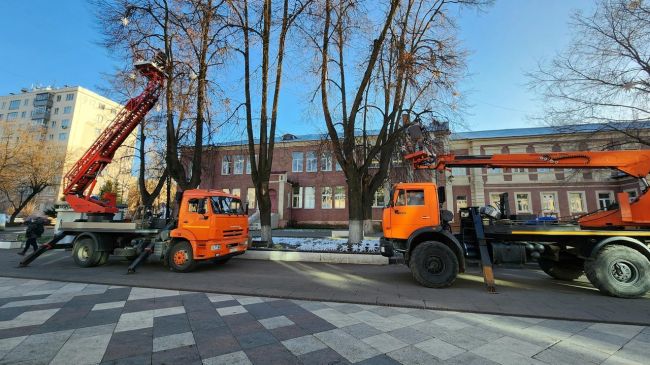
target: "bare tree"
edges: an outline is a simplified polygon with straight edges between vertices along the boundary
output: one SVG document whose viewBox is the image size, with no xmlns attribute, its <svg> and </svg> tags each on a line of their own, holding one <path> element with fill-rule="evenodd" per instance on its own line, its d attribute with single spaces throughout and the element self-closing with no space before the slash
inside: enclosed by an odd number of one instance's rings
<svg viewBox="0 0 650 365">
<path fill-rule="evenodd" d="M 455 89 L 455 82 L 463 70 L 463 54 L 454 38 L 455 27 L 448 12 L 451 5 L 482 5 L 490 2 L 469 0 L 451 1 L 442 0 L 432 1 L 420 0 L 390 1 L 379 19 L 371 19 L 363 16 L 363 2 L 350 0 L 326 0 L 324 4 L 321 39 L 315 41 L 320 52 L 320 98 L 328 133 L 334 153 L 347 179 L 349 225 L 349 244 L 362 241 L 364 221 L 368 224 L 375 192 L 385 183 L 396 144 L 403 130 L 402 117 L 430 111 L 438 118 L 448 116 L 457 106 L 455 99 L 459 96 Z M 358 36 L 359 29 L 371 29 L 377 32 L 364 40 L 370 42 L 368 55 L 359 50 L 358 43 L 365 38 Z M 365 20 L 366 24 L 359 23 L 358 19 Z"/>
<path fill-rule="evenodd" d="M 549 62 L 540 64 L 538 70 L 529 74 L 531 88 L 539 92 L 543 98 L 545 107 L 543 118 L 547 123 L 567 132 L 598 133 L 606 132 L 618 136 L 616 144 L 623 145 L 631 143 L 650 146 L 650 139 L 645 131 L 650 125 L 650 6 L 647 1 L 635 0 L 599 0 L 593 13 L 576 12 L 573 16 L 571 25 L 574 36 L 568 47 Z M 597 124 L 590 128 L 584 128 L 581 124 Z"/>
<path fill-rule="evenodd" d="M 249 158 L 251 162 L 251 175 L 255 187 L 261 226 L 261 237 L 270 247 L 272 244 L 271 215 L 272 208 L 269 186 L 273 157 L 280 94 L 286 41 L 290 30 L 296 19 L 312 1 L 283 1 L 276 7 L 271 0 L 265 0 L 260 5 L 255 2 L 251 5 L 248 0 L 231 1 L 231 8 L 235 16 L 236 27 L 241 31 L 242 43 L 237 49 L 244 59 L 244 84 L 245 102 L 244 102 Z M 256 67 L 250 53 L 256 52 L 255 45 L 260 45 L 261 62 L 259 75 L 251 69 Z M 258 106 L 254 104 L 252 87 L 258 75 L 261 87 Z M 271 64 L 275 60 L 275 71 Z M 258 130 L 254 127 L 259 121 Z M 273 28 L 279 23 L 279 29 Z M 270 92 L 271 81 L 273 86 Z"/>
</svg>

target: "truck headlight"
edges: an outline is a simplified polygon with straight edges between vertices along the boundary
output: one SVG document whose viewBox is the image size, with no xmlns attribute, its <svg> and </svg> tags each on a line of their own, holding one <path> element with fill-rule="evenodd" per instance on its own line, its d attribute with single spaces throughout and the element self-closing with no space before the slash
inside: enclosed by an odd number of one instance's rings
<svg viewBox="0 0 650 365">
<path fill-rule="evenodd" d="M 217 245 L 212 245 L 211 248 L 212 251 L 219 250 L 221 250 L 221 245 L 219 244 L 215 244 Z"/>
</svg>

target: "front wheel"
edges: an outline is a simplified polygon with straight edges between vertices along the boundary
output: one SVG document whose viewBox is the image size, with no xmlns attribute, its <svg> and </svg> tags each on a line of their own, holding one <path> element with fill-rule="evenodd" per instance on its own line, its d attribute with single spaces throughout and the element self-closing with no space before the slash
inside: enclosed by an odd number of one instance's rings
<svg viewBox="0 0 650 365">
<path fill-rule="evenodd" d="M 102 253 L 97 250 L 97 245 L 95 241 L 90 237 L 83 237 L 75 242 L 73 250 L 73 258 L 76 264 L 81 267 L 91 267 L 96 266 L 100 262 Z"/>
<path fill-rule="evenodd" d="M 417 282 L 424 286 L 432 288 L 443 288 L 452 285 L 458 275 L 459 269 L 459 264 L 458 259 L 452 249 L 440 242 L 434 241 L 428 241 L 420 243 L 411 253 L 409 265 L 413 276 Z"/>
<path fill-rule="evenodd" d="M 633 298 L 642 296 L 650 290 L 650 262 L 647 257 L 638 251 L 629 247 L 618 245 L 610 245 L 600 250 L 594 259 L 585 262 L 585 273 L 590 282 L 603 293 L 612 296 L 626 298 Z"/>
<path fill-rule="evenodd" d="M 174 244 L 169 252 L 168 261 L 169 266 L 171 271 L 182 272 L 187 272 L 191 271 L 195 268 L 196 262 L 193 258 L 193 253 L 191 245 L 186 241 L 182 241 Z"/>
<path fill-rule="evenodd" d="M 555 261 L 548 258 L 540 257 L 538 263 L 541 269 L 547 274 L 553 278 L 564 281 L 572 281 L 580 277 L 584 272 L 584 260 L 577 258 L 566 259 L 558 261 Z"/>
</svg>

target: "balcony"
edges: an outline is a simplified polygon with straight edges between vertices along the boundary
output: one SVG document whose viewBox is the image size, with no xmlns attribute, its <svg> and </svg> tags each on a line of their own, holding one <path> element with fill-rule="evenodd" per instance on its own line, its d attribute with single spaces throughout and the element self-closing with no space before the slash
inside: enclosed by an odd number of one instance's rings
<svg viewBox="0 0 650 365">
<path fill-rule="evenodd" d="M 54 94 L 52 93 L 38 93 L 33 101 L 33 106 L 36 107 L 45 107 L 48 109 L 52 106 L 54 99 Z"/>
</svg>

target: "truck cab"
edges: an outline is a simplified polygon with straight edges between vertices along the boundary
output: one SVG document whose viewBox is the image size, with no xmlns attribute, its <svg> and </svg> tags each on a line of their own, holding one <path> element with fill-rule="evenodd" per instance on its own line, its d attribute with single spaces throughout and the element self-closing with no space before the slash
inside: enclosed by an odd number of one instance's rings
<svg viewBox="0 0 650 365">
<path fill-rule="evenodd" d="M 440 206 L 445 200 L 444 187 L 439 188 L 433 183 L 399 183 L 393 186 L 390 203 L 383 211 L 382 221 L 383 236 L 380 240 L 380 251 L 383 256 L 391 257 L 398 253 L 404 256 L 404 261 L 410 268 L 416 280 L 427 287 L 445 287 L 451 285 L 459 272 L 463 272 L 465 268 L 464 251 L 462 246 L 456 238 L 452 235 L 448 224 L 453 218 L 453 214 Z"/>
<path fill-rule="evenodd" d="M 248 223 L 247 208 L 242 203 L 239 197 L 217 190 L 194 189 L 183 192 L 183 195 L 178 214 L 178 222 L 176 228 L 170 232 L 171 242 L 168 253 L 168 262 L 171 268 L 176 271 L 189 271 L 195 262 L 208 259 L 214 259 L 219 262 L 224 262 L 234 256 L 244 253 L 248 246 Z"/>
</svg>

